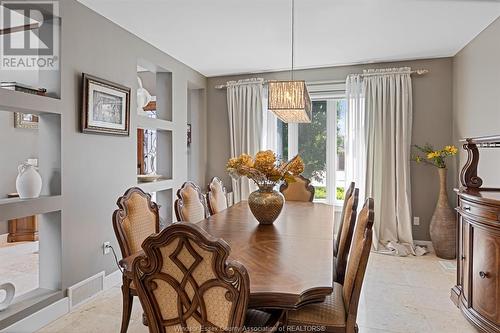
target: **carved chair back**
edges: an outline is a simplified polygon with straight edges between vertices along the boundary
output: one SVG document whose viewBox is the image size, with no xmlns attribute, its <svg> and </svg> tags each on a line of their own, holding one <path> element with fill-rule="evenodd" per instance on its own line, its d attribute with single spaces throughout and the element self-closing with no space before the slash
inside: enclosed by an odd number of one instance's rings
<svg viewBox="0 0 500 333">
<path fill-rule="evenodd" d="M 196 332 L 228 330 L 243 327 L 249 294 L 249 278 L 246 270 L 240 263 L 227 260 L 231 249 L 225 241 L 213 237 L 197 226 L 190 223 L 176 223 L 165 228 L 161 233 L 149 237 L 143 244 L 144 254 L 136 258 L 133 263 L 133 277 L 144 312 L 146 316 L 150 332 Z"/>
<path fill-rule="evenodd" d="M 355 183 L 351 182 L 346 192 L 345 191 L 343 206 L 340 219 L 340 224 L 338 228 L 337 237 L 334 243 L 334 255 L 337 256 L 339 250 L 340 240 L 342 236 L 343 226 L 345 219 L 346 211 L 349 200 L 354 192 L 355 187 Z M 346 248 L 349 249 L 349 247 Z"/>
<path fill-rule="evenodd" d="M 363 281 L 370 252 L 372 243 L 372 230 L 374 218 L 374 203 L 372 198 L 368 198 L 359 214 L 355 228 L 347 265 L 344 284 L 343 285 L 343 295 L 344 303 L 347 314 L 347 327 L 354 327 L 356 323 L 356 319 L 359 300 Z"/>
<path fill-rule="evenodd" d="M 193 222 L 198 222 L 204 219 L 209 215 L 207 207 L 205 198 L 202 193 L 198 185 L 190 181 L 183 183 L 181 188 L 177 192 L 177 199 L 174 205 L 176 216 L 178 221 Z"/>
<path fill-rule="evenodd" d="M 213 177 L 208 185 L 207 190 L 207 194 L 206 196 L 208 209 L 211 215 L 216 214 L 224 210 L 228 207 L 227 203 L 226 190 L 221 180 L 217 177 Z"/>
<path fill-rule="evenodd" d="M 117 201 L 118 208 L 113 215 L 113 226 L 122 254 L 123 258 L 127 257 L 141 250 L 141 244 L 150 235 L 159 232 L 160 225 L 159 212 L 157 204 L 151 200 L 151 196 L 140 189 L 141 188 L 134 187 L 127 190 Z"/>
<path fill-rule="evenodd" d="M 343 284 L 346 266 L 353 235 L 354 228 L 356 223 L 357 209 L 359 198 L 359 189 L 355 188 L 354 190 L 345 201 L 343 219 L 341 223 L 341 229 L 338 234 L 337 240 L 339 241 L 334 244 L 338 244 L 337 254 L 336 255 L 335 268 L 336 282 Z"/>
<path fill-rule="evenodd" d="M 295 182 L 285 183 L 280 186 L 280 191 L 283 195 L 287 201 L 303 201 L 308 202 L 306 201 L 312 202 L 314 198 L 315 188 L 310 184 L 310 180 L 300 175 L 295 177 Z"/>
</svg>

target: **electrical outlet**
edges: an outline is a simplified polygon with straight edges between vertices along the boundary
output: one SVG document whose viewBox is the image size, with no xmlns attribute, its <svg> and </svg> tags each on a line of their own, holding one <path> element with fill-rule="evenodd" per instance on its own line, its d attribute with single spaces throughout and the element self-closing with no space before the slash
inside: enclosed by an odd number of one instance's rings
<svg viewBox="0 0 500 333">
<path fill-rule="evenodd" d="M 420 218 L 418 217 L 414 217 L 413 220 L 413 225 L 418 226 L 420 225 Z"/>
<path fill-rule="evenodd" d="M 103 243 L 103 254 L 106 255 L 110 253 L 111 247 L 110 242 L 108 241 Z"/>
</svg>

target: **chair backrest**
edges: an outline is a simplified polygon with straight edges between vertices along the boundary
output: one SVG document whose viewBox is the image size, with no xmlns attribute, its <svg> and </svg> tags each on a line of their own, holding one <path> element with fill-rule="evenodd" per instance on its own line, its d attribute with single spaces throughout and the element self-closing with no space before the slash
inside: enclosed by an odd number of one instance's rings
<svg viewBox="0 0 500 333">
<path fill-rule="evenodd" d="M 231 249 L 225 241 L 213 237 L 197 226 L 190 223 L 176 223 L 167 227 L 160 233 L 147 238 L 143 244 L 144 254 L 137 257 L 132 266 L 134 283 L 151 332 L 198 332 L 227 330 L 243 326 L 249 295 L 249 279 L 247 271 L 240 263 L 227 260 Z"/>
<path fill-rule="evenodd" d="M 336 255 L 336 282 L 343 284 L 349 251 L 351 244 L 356 221 L 358 201 L 359 199 L 359 189 L 356 188 L 346 200 L 344 207 L 344 215 L 343 220 L 341 223 L 341 230 L 339 231 L 336 244 L 338 244 L 338 247 Z"/>
<path fill-rule="evenodd" d="M 372 243 L 372 230 L 374 218 L 374 203 L 372 198 L 368 198 L 359 214 L 355 228 L 347 265 L 344 284 L 343 285 L 343 295 L 344 303 L 347 314 L 347 325 L 352 328 L 355 325 L 360 294 Z"/>
<path fill-rule="evenodd" d="M 134 187 L 127 190 L 117 201 L 118 208 L 113 215 L 113 226 L 122 254 L 124 258 L 133 254 L 141 250 L 141 244 L 150 235 L 159 232 L 160 225 L 159 212 L 157 204 L 151 200 L 151 196 L 140 189 L 141 188 Z"/>
<path fill-rule="evenodd" d="M 209 212 L 213 215 L 218 213 L 223 210 L 227 209 L 228 205 L 227 203 L 226 190 L 221 180 L 217 177 L 213 177 L 208 185 L 207 190 L 207 194 L 206 199 Z"/>
<path fill-rule="evenodd" d="M 339 249 L 340 241 L 342 234 L 343 228 L 343 224 L 345 220 L 346 210 L 350 198 L 354 192 L 355 187 L 355 183 L 351 181 L 350 185 L 345 193 L 344 199 L 343 206 L 340 219 L 340 223 L 337 234 L 337 240 L 334 244 L 335 248 L 334 249 L 334 255 L 337 256 Z M 348 246 L 347 249 L 349 248 Z"/>
<path fill-rule="evenodd" d="M 310 184 L 310 180 L 300 175 L 294 177 L 296 182 L 285 183 L 280 186 L 280 191 L 283 195 L 287 201 L 303 201 L 308 202 L 306 201 L 312 202 L 314 198 L 315 188 Z"/>
<path fill-rule="evenodd" d="M 177 192 L 177 199 L 174 205 L 176 216 L 178 221 L 193 222 L 198 222 L 204 219 L 208 216 L 208 211 L 205 199 L 198 185 L 190 181 L 186 181 L 182 186 Z"/>
</svg>

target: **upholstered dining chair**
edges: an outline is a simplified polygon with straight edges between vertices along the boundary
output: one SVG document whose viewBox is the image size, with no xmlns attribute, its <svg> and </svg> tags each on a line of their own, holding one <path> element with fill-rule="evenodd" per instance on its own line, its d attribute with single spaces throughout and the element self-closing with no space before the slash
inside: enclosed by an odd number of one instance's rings
<svg viewBox="0 0 500 333">
<path fill-rule="evenodd" d="M 283 195 L 287 201 L 306 201 L 312 202 L 314 198 L 315 188 L 310 184 L 310 180 L 300 175 L 294 177 L 296 182 L 287 182 L 283 183 L 280 187 L 280 191 Z"/>
<path fill-rule="evenodd" d="M 226 194 L 226 190 L 224 186 L 222 181 L 217 177 L 213 177 L 209 184 L 208 183 L 207 190 L 206 199 L 209 212 L 211 215 L 219 213 L 219 212 L 228 208 L 228 206 Z"/>
<path fill-rule="evenodd" d="M 134 187 L 127 190 L 117 201 L 118 208 L 113 215 L 113 226 L 121 251 L 123 259 L 124 258 L 134 255 L 142 251 L 141 244 L 150 235 L 159 232 L 160 225 L 159 212 L 157 204 L 151 200 L 151 196 L 140 189 L 140 188 Z M 133 297 L 137 295 L 135 287 L 132 281 L 132 275 L 124 269 L 122 279 L 122 288 L 123 307 L 121 329 L 121 333 L 125 333 L 128 329 L 133 303 Z"/>
<path fill-rule="evenodd" d="M 344 284 L 334 283 L 333 293 L 326 298 L 324 302 L 320 303 L 307 305 L 298 310 L 288 312 L 287 325 L 295 331 L 310 332 L 312 328 L 316 328 L 316 332 L 320 327 L 322 332 L 343 333 L 354 333 L 359 331 L 356 322 L 359 299 L 372 243 L 372 229 L 374 216 L 373 205 L 373 199 L 369 198 L 366 202 L 358 217 L 349 256 Z"/>
<path fill-rule="evenodd" d="M 276 329 L 282 314 L 281 310 L 271 313 L 255 310 L 247 310 L 250 283 L 248 273 L 244 266 L 235 261 L 227 261 L 231 250 L 225 241 L 213 237 L 195 224 L 187 223 L 176 223 L 167 227 L 160 233 L 147 238 L 143 244 L 144 254 L 136 257 L 132 265 L 133 277 L 141 303 L 146 315 L 149 331 L 153 333 L 178 332 L 230 332 L 234 330 L 238 333 L 244 327 L 251 327 L 256 332 Z"/>
<path fill-rule="evenodd" d="M 333 243 L 338 246 L 334 260 L 334 272 L 333 270 L 334 281 L 343 284 L 344 280 L 346 266 L 353 235 L 354 228 L 356 223 L 357 209 L 359 197 L 359 189 L 355 188 L 352 192 L 350 187 L 349 189 L 350 193 L 346 197 L 342 214 L 341 228 L 339 231 L 337 238 L 338 242 Z"/>
<path fill-rule="evenodd" d="M 339 242 L 343 228 L 343 224 L 345 220 L 346 211 L 347 205 L 352 194 L 353 194 L 355 187 L 355 183 L 351 182 L 346 192 L 345 191 L 343 206 L 341 213 L 340 222 L 340 226 L 339 224 L 337 236 L 334 241 L 334 253 L 335 257 L 337 255 L 340 243 Z"/>
<path fill-rule="evenodd" d="M 198 185 L 190 181 L 186 181 L 177 192 L 177 198 L 174 205 L 175 213 L 178 221 L 191 222 L 196 222 L 200 221 L 204 219 L 209 215 L 207 207 L 205 198 L 200 189 Z"/>
</svg>

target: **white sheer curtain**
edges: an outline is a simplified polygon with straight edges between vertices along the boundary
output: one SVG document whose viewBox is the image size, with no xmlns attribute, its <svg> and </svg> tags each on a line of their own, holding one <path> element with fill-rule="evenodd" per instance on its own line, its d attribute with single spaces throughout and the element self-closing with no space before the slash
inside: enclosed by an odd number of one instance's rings
<svg viewBox="0 0 500 333">
<path fill-rule="evenodd" d="M 349 134 L 359 137 L 348 139 L 350 149 L 346 149 L 347 168 L 351 168 L 352 178 L 367 197 L 373 197 L 375 203 L 374 244 L 375 250 L 392 252 L 399 255 L 415 254 L 412 235 L 411 212 L 410 160 L 412 125 L 412 92 L 411 69 L 406 67 L 397 69 L 367 70 L 363 75 L 350 75 L 347 80 L 348 111 L 347 120 Z"/>
<path fill-rule="evenodd" d="M 228 111 L 230 130 L 230 147 L 231 157 L 236 157 L 243 153 L 254 155 L 261 149 L 263 142 L 262 135 L 265 121 L 264 117 L 263 100 L 263 79 L 250 79 L 246 80 L 234 81 L 227 82 L 227 97 Z M 238 180 L 232 180 L 233 196 L 234 203 L 247 199 L 249 194 L 256 189 L 255 185 L 245 177 Z"/>
</svg>

